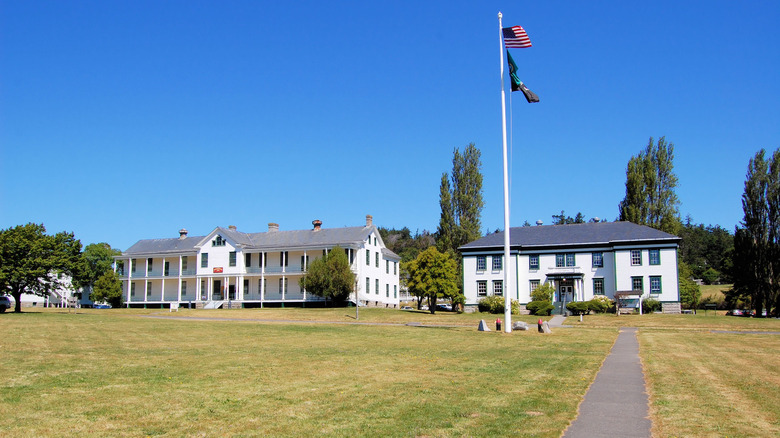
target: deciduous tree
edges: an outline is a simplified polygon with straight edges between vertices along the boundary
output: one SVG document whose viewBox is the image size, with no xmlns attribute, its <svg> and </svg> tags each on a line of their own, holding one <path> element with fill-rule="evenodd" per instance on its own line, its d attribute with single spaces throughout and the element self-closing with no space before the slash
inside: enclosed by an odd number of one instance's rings
<svg viewBox="0 0 780 438">
<path fill-rule="evenodd" d="M 676 235 L 680 227 L 679 210 L 679 201 L 675 191 L 678 180 L 673 170 L 674 144 L 665 142 L 665 137 L 661 137 L 656 144 L 651 137 L 645 150 L 630 159 L 627 166 L 626 177 L 626 195 L 619 205 L 619 220 L 629 221 L 635 223 L 649 226 Z"/>
<path fill-rule="evenodd" d="M 121 307 L 123 301 L 122 284 L 116 273 L 111 270 L 106 270 L 91 286 L 90 300 L 97 302 L 104 301 L 108 303 L 113 307 Z"/>
<path fill-rule="evenodd" d="M 438 298 L 455 298 L 459 295 L 457 267 L 455 260 L 448 254 L 439 252 L 434 246 L 424 251 L 413 261 L 405 265 L 410 275 L 407 283 L 410 293 L 418 297 L 427 299 L 430 312 L 435 313 Z"/>
<path fill-rule="evenodd" d="M 314 260 L 309 264 L 306 272 L 298 283 L 309 292 L 337 303 L 346 301 L 350 294 L 353 292 L 355 284 L 355 275 L 351 270 L 348 258 L 344 250 L 340 247 L 336 246 L 329 251 L 325 256 Z"/>
<path fill-rule="evenodd" d="M 29 223 L 0 231 L 0 292 L 13 296 L 16 302 L 14 312 L 21 312 L 21 294 L 26 293 L 45 296 L 60 286 L 61 282 L 58 274 L 62 273 L 72 277 L 78 268 L 81 244 L 72 233 L 61 232 L 54 235 L 47 235 L 43 224 Z"/>
<path fill-rule="evenodd" d="M 482 237 L 481 228 L 481 212 L 484 206 L 482 187 L 483 177 L 481 173 L 481 153 L 474 144 L 470 143 L 461 154 L 456 147 L 453 152 L 452 169 L 452 175 L 443 174 L 440 186 L 440 198 L 441 214 L 439 227 L 437 231 L 437 247 L 440 252 L 450 252 L 453 256 L 457 256 L 457 247 Z"/>
</svg>

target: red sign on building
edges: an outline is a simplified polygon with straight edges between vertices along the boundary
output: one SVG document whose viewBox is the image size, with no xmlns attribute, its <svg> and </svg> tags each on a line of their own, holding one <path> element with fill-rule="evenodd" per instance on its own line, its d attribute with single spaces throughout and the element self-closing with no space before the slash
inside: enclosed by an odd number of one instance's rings
<svg viewBox="0 0 780 438">
<path fill-rule="evenodd" d="M 213 273 L 223 273 L 223 267 L 214 267 L 213 269 Z"/>
</svg>

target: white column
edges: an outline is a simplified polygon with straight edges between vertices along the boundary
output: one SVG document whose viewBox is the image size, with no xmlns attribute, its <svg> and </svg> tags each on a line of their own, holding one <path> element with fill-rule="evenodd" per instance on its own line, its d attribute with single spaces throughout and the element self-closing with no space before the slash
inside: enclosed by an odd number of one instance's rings
<svg viewBox="0 0 780 438">
<path fill-rule="evenodd" d="M 243 301 L 245 292 L 244 289 L 244 277 L 240 274 L 238 277 L 238 283 L 237 290 L 238 288 L 237 295 L 237 299 Z"/>
<path fill-rule="evenodd" d="M 304 272 L 307 270 L 308 262 L 307 250 L 306 252 L 304 249 L 304 264 L 302 268 Z M 303 299 L 305 302 L 307 294 L 305 287 L 304 287 L 302 293 L 303 291 Z"/>
</svg>

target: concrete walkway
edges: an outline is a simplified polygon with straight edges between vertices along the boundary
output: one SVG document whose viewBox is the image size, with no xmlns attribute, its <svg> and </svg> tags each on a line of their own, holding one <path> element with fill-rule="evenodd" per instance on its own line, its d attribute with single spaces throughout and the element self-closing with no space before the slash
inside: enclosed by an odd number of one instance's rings
<svg viewBox="0 0 780 438">
<path fill-rule="evenodd" d="M 554 315 L 548 322 L 548 326 L 551 327 L 561 327 L 566 318 L 565 316 L 559 315 Z"/>
<path fill-rule="evenodd" d="M 577 418 L 564 433 L 565 438 L 631 437 L 642 438 L 650 438 L 652 424 L 649 418 L 648 397 L 646 392 L 644 376 L 639 357 L 639 347 L 636 335 L 637 328 L 621 328 L 619 335 L 610 353 L 607 357 L 579 408 L 579 413 Z"/>
</svg>

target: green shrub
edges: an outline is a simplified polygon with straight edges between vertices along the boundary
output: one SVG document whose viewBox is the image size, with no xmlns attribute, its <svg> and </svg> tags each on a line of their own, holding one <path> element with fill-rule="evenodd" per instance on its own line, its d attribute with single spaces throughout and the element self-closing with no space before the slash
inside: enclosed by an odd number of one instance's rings
<svg viewBox="0 0 780 438">
<path fill-rule="evenodd" d="M 503 314 L 505 310 L 505 298 L 501 296 L 491 296 L 481 299 L 478 303 L 478 308 L 480 312 L 485 312 L 495 314 Z M 519 302 L 515 300 L 511 300 L 511 314 L 519 314 L 520 309 Z"/>
<path fill-rule="evenodd" d="M 658 311 L 661 311 L 662 307 L 662 303 L 655 299 L 649 298 L 642 301 L 642 308 L 644 313 L 650 313 Z"/>
<path fill-rule="evenodd" d="M 566 305 L 566 308 L 570 311 L 575 315 L 581 315 L 588 314 L 590 310 L 589 306 L 589 302 L 585 301 L 574 301 L 576 302 L 571 302 Z"/>
<path fill-rule="evenodd" d="M 601 313 L 614 312 L 614 301 L 603 295 L 599 295 L 587 302 L 589 310 L 590 310 L 596 313 Z"/>
<path fill-rule="evenodd" d="M 532 301 L 546 301 L 551 303 L 552 301 L 555 289 L 551 284 L 546 283 L 536 288 L 531 294 Z"/>
<path fill-rule="evenodd" d="M 531 301 L 526 305 L 526 309 L 533 315 L 545 316 L 549 316 L 554 308 L 554 306 L 551 302 L 545 301 Z"/>
</svg>

